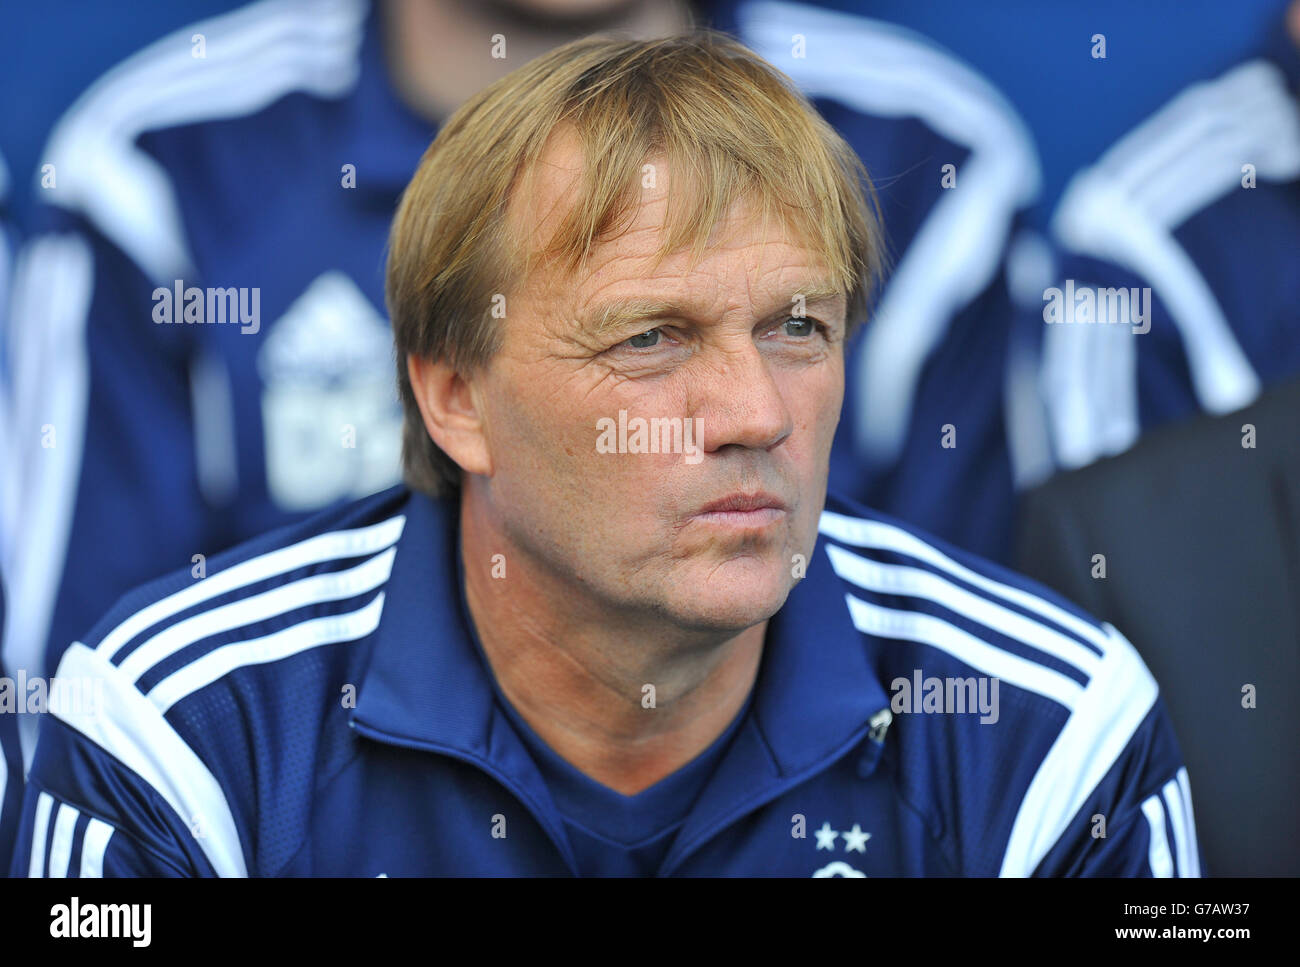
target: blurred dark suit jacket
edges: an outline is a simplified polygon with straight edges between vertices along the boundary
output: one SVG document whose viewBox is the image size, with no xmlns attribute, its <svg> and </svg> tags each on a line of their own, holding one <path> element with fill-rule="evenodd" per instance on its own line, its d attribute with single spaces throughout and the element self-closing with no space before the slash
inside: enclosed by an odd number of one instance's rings
<svg viewBox="0 0 1300 967">
<path fill-rule="evenodd" d="M 1189 773 L 1196 824 L 1208 875 L 1300 875 L 1300 508 L 1300 384 L 1275 387 L 1246 410 L 1154 431 L 1127 453 L 1054 478 L 1028 495 L 1020 514 L 1018 569 L 1057 589 L 1124 633 L 1139 651 L 1155 677 L 1170 712 Z M 1105 555 L 1106 578 L 1092 578 L 1094 554 Z M 1243 448 L 1243 424 L 1254 424 L 1256 448 Z M 1254 685 L 1256 708 L 1243 708 L 1243 685 Z"/>
</svg>

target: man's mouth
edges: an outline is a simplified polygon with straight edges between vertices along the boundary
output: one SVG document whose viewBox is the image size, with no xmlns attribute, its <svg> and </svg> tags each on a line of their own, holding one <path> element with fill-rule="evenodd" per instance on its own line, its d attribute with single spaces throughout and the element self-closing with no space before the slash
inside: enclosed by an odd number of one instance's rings
<svg viewBox="0 0 1300 967">
<path fill-rule="evenodd" d="M 737 492 L 711 502 L 692 515 L 692 520 L 712 526 L 746 529 L 762 529 L 783 520 L 790 510 L 783 500 L 766 492 Z"/>
</svg>

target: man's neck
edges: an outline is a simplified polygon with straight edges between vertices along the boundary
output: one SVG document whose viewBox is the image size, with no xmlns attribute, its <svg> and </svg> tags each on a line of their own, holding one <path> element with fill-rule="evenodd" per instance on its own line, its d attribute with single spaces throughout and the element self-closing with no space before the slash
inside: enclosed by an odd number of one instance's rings
<svg viewBox="0 0 1300 967">
<path fill-rule="evenodd" d="M 506 3 L 468 2 L 464 0 L 386 0 L 381 10 L 385 52 L 391 79 L 399 95 L 414 112 L 432 121 L 440 122 L 474 94 L 519 66 L 557 46 L 597 30 L 620 30 L 639 40 L 670 34 L 689 27 L 688 15 L 680 0 L 637 0 L 617 8 L 606 17 L 549 21 L 525 16 Z M 499 34 L 505 46 L 492 39 Z"/>
<path fill-rule="evenodd" d="M 591 609 L 575 605 L 573 588 L 561 595 L 521 565 L 527 556 L 507 553 L 511 568 L 505 581 L 491 577 L 493 555 L 502 549 L 501 537 L 463 498 L 460 518 L 467 603 L 483 650 L 504 696 L 531 728 L 562 758 L 590 778 L 625 795 L 634 795 L 678 770 L 708 748 L 738 715 L 756 681 L 767 625 L 766 621 L 733 636 L 718 634 L 711 639 L 665 627 L 635 626 L 611 614 L 600 620 Z"/>
</svg>

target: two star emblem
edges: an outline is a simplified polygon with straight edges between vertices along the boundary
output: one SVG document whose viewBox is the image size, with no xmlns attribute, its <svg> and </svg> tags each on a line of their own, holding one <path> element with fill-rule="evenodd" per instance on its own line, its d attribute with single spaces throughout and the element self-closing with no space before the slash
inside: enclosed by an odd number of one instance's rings
<svg viewBox="0 0 1300 967">
<path fill-rule="evenodd" d="M 842 835 L 844 839 L 844 847 L 846 852 L 855 852 L 865 853 L 866 842 L 871 838 L 871 833 L 862 831 L 859 824 L 855 823 L 852 828 L 841 833 L 831 828 L 828 822 L 824 822 L 821 828 L 813 831 L 817 841 L 816 850 L 834 850 L 836 838 Z"/>
</svg>

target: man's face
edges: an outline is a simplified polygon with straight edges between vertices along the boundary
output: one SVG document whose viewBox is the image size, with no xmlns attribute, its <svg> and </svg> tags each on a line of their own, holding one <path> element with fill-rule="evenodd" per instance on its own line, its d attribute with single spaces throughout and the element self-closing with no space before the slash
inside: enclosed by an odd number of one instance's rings
<svg viewBox="0 0 1300 967">
<path fill-rule="evenodd" d="M 844 295 L 826 290 L 824 267 L 776 224 L 766 234 L 744 205 L 732 210 L 694 266 L 689 252 L 674 253 L 655 266 L 672 174 L 660 163 L 628 232 L 596 247 L 588 264 L 570 278 L 555 265 L 541 265 L 507 296 L 501 350 L 472 383 L 484 421 L 493 474 L 470 493 L 486 496 L 486 512 L 519 552 L 568 594 L 565 604 L 630 621 L 670 622 L 685 629 L 741 631 L 770 617 L 782 606 L 795 579 L 796 555 L 810 555 L 825 494 L 829 453 L 843 395 Z M 541 161 L 534 189 L 511 211 L 515 228 L 546 240 L 566 209 L 582 161 L 577 143 L 557 136 Z M 635 452 L 638 419 L 653 427 L 663 445 L 677 425 L 683 432 L 668 445 L 683 452 Z M 652 317 L 620 318 L 603 310 L 620 299 L 664 304 Z M 710 512 L 709 506 L 740 497 L 739 509 Z"/>
</svg>

